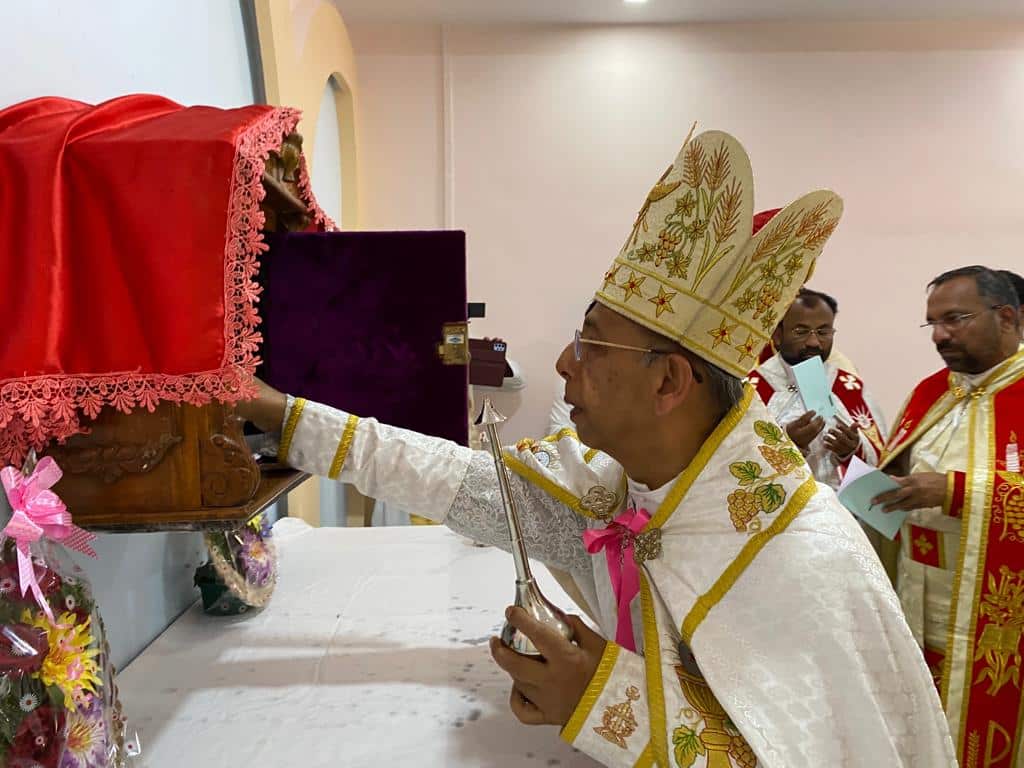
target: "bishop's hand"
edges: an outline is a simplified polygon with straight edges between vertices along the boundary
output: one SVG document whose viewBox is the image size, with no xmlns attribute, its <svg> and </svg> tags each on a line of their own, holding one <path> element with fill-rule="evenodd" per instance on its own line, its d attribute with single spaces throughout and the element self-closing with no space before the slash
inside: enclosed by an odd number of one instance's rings
<svg viewBox="0 0 1024 768">
<path fill-rule="evenodd" d="M 259 429 L 265 432 L 273 433 L 280 430 L 287 407 L 287 399 L 286 395 L 278 391 L 261 380 L 254 377 L 254 381 L 258 389 L 258 394 L 254 399 L 238 402 L 235 408 L 236 413 L 244 419 L 251 422 Z"/>
<path fill-rule="evenodd" d="M 512 677 L 513 685 L 510 702 L 511 710 L 521 722 L 531 725 L 564 725 L 570 718 L 596 671 L 606 646 L 604 638 L 586 626 L 578 616 L 566 616 L 574 634 L 574 642 L 570 642 L 550 628 L 536 621 L 520 608 L 512 607 L 506 611 L 507 620 L 530 639 L 541 654 L 542 658 L 520 655 L 506 646 L 496 637 L 491 637 L 490 648 L 495 662 Z"/>
</svg>

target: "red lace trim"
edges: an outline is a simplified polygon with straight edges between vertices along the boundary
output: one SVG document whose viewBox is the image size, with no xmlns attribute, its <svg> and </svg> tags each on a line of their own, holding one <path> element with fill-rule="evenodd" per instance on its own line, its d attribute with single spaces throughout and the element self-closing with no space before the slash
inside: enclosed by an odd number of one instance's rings
<svg viewBox="0 0 1024 768">
<path fill-rule="evenodd" d="M 311 185 L 311 180 L 304 155 L 300 155 L 300 164 L 298 184 L 300 195 L 307 206 L 313 214 L 313 223 L 322 231 L 338 231 L 337 225 L 317 204 Z"/>
<path fill-rule="evenodd" d="M 42 450 L 52 439 L 62 443 L 70 436 L 89 431 L 81 424 L 80 413 L 93 420 L 105 405 L 127 413 L 140 406 L 152 411 L 161 400 L 202 406 L 214 399 L 230 403 L 256 393 L 252 378 L 259 361 L 258 350 L 262 337 L 258 330 L 259 318 L 256 306 L 261 289 L 254 279 L 259 269 L 258 255 L 267 249 L 262 236 L 264 216 L 259 206 L 265 194 L 261 179 L 268 153 L 280 147 L 284 137 L 293 131 L 301 115 L 298 110 L 278 107 L 262 116 L 241 134 L 235 153 L 226 228 L 224 257 L 225 353 L 220 369 L 180 375 L 123 372 L 104 374 L 52 375 L 6 380 L 0 387 L 0 462 L 20 467 L 29 449 Z M 304 158 L 299 171 L 299 189 L 319 228 L 334 229 L 334 225 L 315 201 Z"/>
</svg>

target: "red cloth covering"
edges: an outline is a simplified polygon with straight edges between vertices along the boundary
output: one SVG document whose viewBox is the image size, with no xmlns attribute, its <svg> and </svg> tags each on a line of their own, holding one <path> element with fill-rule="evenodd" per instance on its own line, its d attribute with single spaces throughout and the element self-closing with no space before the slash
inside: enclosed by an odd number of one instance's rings
<svg viewBox="0 0 1024 768">
<path fill-rule="evenodd" d="M 27 449 L 83 431 L 80 414 L 94 418 L 105 405 L 127 412 L 140 405 L 152 410 L 160 400 L 201 404 L 217 399 L 232 402 L 251 390 L 259 343 L 256 274 L 262 245 L 261 180 L 265 158 L 294 128 L 300 117 L 298 110 L 257 106 L 229 109 L 185 107 L 156 95 L 131 95 L 96 105 L 47 96 L 0 110 L 0 262 L 5 277 L 0 298 L 0 460 L 18 465 Z M 319 224 L 327 223 L 313 198 L 303 166 L 303 193 Z"/>
<path fill-rule="evenodd" d="M 758 213 L 754 215 L 752 223 L 752 235 L 756 235 L 781 209 L 777 208 L 775 209 L 769 209 Z"/>
</svg>

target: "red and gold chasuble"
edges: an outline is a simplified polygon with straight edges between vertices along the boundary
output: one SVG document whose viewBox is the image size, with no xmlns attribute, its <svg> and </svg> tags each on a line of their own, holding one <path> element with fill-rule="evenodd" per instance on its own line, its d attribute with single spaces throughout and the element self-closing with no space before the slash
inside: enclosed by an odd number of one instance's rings
<svg viewBox="0 0 1024 768">
<path fill-rule="evenodd" d="M 947 638 L 944 649 L 926 646 L 924 654 L 940 686 L 941 697 L 963 768 L 1024 768 L 1024 652 L 1021 642 L 1024 631 L 1024 484 L 1019 455 L 1019 437 L 1024 435 L 1024 347 L 971 389 L 963 385 L 959 377 L 944 370 L 923 381 L 914 391 L 898 420 L 882 466 L 930 435 L 957 408 L 964 409 L 953 439 L 967 442 L 964 467 L 948 471 L 947 497 L 942 512 L 950 518 L 960 519 L 959 550 L 955 558 L 947 558 L 948 536 L 930 526 L 908 523 L 903 526 L 904 554 L 916 564 L 954 571 L 949 602 Z"/>
</svg>

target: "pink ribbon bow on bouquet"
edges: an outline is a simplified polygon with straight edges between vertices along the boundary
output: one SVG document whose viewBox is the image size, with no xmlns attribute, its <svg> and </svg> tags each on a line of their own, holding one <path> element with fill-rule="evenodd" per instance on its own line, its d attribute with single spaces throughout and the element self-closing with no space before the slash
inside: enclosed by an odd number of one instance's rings
<svg viewBox="0 0 1024 768">
<path fill-rule="evenodd" d="M 616 644 L 636 653 L 636 647 L 630 607 L 633 600 L 639 592 L 639 569 L 634 556 L 636 538 L 650 519 L 649 513 L 643 509 L 637 510 L 630 508 L 623 512 L 603 529 L 589 529 L 583 532 L 583 541 L 588 552 L 594 554 L 604 549 L 610 577 L 618 609 L 618 620 L 616 632 Z"/>
<path fill-rule="evenodd" d="M 30 589 L 36 600 L 51 622 L 55 621 L 52 611 L 40 588 L 30 553 L 30 544 L 45 537 L 92 557 L 97 555 L 90 545 L 95 535 L 75 526 L 65 504 L 50 488 L 62 478 L 62 471 L 52 457 L 43 457 L 29 476 L 9 466 L 0 471 L 0 479 L 14 513 L 2 533 L 15 541 L 18 556 L 19 580 L 23 597 Z"/>
</svg>

